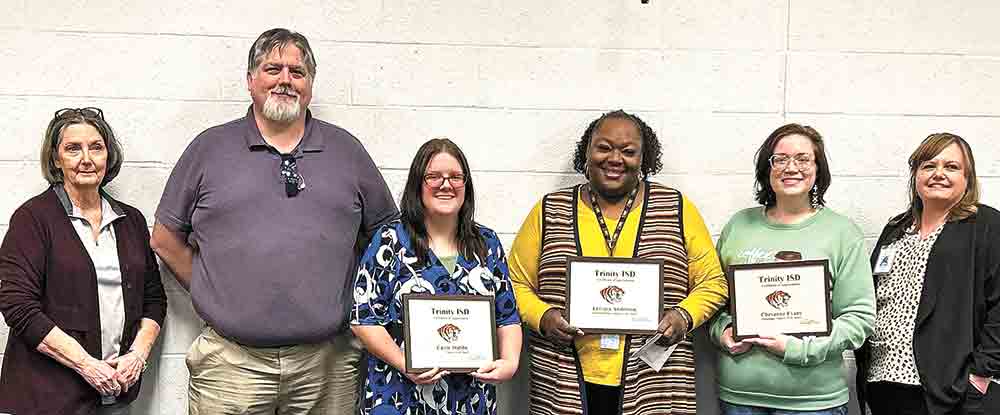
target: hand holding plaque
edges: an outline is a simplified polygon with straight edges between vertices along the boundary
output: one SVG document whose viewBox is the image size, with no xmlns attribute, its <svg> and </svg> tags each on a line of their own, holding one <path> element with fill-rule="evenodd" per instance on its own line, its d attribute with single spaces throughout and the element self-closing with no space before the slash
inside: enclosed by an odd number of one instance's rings
<svg viewBox="0 0 1000 415">
<path fill-rule="evenodd" d="M 769 352 L 779 357 L 785 357 L 787 340 L 790 336 L 782 334 L 776 334 L 774 335 L 763 335 L 756 337 L 745 339 L 742 341 L 751 345 L 763 348 Z"/>
<path fill-rule="evenodd" d="M 414 384 L 419 385 L 431 384 L 436 383 L 449 374 L 449 372 L 436 368 L 416 373 L 408 372 L 404 372 L 404 375 L 411 380 Z"/>
<path fill-rule="evenodd" d="M 488 363 L 476 371 L 470 373 L 469 375 L 485 383 L 498 384 L 509 380 L 515 375 L 518 365 L 507 359 L 498 359 Z"/>
<path fill-rule="evenodd" d="M 557 308 L 551 308 L 544 313 L 539 325 L 542 336 L 559 345 L 566 346 L 571 345 L 575 337 L 585 335 L 582 331 L 575 327 L 571 326 L 563 316 L 561 310 Z"/>
<path fill-rule="evenodd" d="M 751 349 L 752 345 L 744 340 L 742 341 L 736 341 L 733 336 L 733 328 L 730 326 L 725 328 L 720 339 L 723 348 L 732 355 L 736 355 L 744 353 Z"/>
</svg>

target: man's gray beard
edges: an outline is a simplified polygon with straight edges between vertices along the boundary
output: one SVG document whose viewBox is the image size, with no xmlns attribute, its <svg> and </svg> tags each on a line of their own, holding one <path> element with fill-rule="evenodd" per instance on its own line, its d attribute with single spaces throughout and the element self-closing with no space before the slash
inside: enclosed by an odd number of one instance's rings
<svg viewBox="0 0 1000 415">
<path fill-rule="evenodd" d="M 269 96 L 264 104 L 262 112 L 265 118 L 272 121 L 282 123 L 289 123 L 298 119 L 300 114 L 299 97 L 296 97 L 295 102 L 286 104 L 281 102 L 276 98 Z"/>
</svg>

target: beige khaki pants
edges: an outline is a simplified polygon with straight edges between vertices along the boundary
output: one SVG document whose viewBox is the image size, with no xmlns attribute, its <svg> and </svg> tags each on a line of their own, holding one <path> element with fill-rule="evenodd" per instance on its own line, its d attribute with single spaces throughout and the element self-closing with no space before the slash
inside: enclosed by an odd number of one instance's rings
<svg viewBox="0 0 1000 415">
<path fill-rule="evenodd" d="M 333 341 L 315 344 L 262 348 L 244 346 L 224 338 L 210 327 L 206 327 L 190 348 L 186 361 L 190 373 L 189 396 L 189 415 L 265 414 L 269 415 L 316 414 L 352 414 L 356 412 L 360 354 L 360 345 L 349 332 L 336 337 Z"/>
</svg>

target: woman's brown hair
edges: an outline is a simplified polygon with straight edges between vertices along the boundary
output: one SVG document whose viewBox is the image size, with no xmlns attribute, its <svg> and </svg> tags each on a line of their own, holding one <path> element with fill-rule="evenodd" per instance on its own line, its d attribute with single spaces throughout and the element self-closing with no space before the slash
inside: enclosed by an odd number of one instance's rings
<svg viewBox="0 0 1000 415">
<path fill-rule="evenodd" d="M 958 145 L 965 159 L 965 165 L 966 191 L 960 200 L 950 209 L 947 220 L 952 221 L 961 220 L 976 214 L 980 193 L 976 174 L 974 157 L 970 146 L 962 137 L 949 133 L 936 133 L 928 136 L 911 155 L 908 162 L 910 170 L 909 188 L 910 202 L 907 215 L 903 219 L 910 223 L 919 223 L 923 208 L 923 203 L 916 190 L 916 178 L 918 170 L 921 164 L 934 158 L 950 145 L 954 144 Z"/>
<path fill-rule="evenodd" d="M 474 219 L 475 209 L 475 195 L 471 170 L 463 152 L 452 140 L 445 138 L 435 138 L 424 143 L 418 150 L 411 164 L 400 204 L 401 221 L 411 235 L 415 256 L 421 261 L 425 261 L 428 255 L 429 247 L 427 231 L 424 223 L 425 211 L 421 196 L 423 191 L 424 175 L 432 158 L 441 153 L 449 154 L 458 160 L 465 178 L 465 198 L 458 214 L 457 232 L 456 239 L 460 254 L 467 259 L 477 258 L 483 261 L 488 254 L 486 243 L 479 231 Z"/>
</svg>

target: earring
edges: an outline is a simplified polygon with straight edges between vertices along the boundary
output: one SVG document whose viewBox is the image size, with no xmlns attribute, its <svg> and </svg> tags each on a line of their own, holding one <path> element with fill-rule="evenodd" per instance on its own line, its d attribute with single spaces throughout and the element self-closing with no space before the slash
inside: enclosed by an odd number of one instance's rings
<svg viewBox="0 0 1000 415">
<path fill-rule="evenodd" d="M 817 187 L 815 184 L 810 191 L 810 193 L 809 191 L 811 207 L 815 209 L 819 207 L 819 197 Z"/>
</svg>

